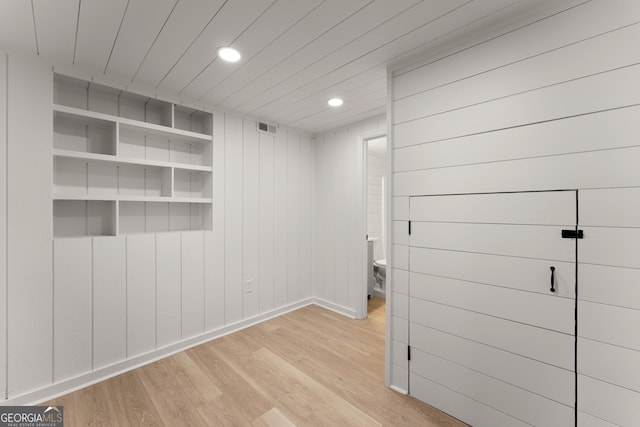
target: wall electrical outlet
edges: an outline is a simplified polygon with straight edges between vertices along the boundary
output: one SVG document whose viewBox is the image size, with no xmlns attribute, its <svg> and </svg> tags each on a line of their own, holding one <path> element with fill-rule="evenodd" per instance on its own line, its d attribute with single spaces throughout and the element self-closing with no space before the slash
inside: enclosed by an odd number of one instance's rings
<svg viewBox="0 0 640 427">
<path fill-rule="evenodd" d="M 250 279 L 249 280 L 245 280 L 245 293 L 253 293 L 254 291 L 254 281 Z"/>
</svg>

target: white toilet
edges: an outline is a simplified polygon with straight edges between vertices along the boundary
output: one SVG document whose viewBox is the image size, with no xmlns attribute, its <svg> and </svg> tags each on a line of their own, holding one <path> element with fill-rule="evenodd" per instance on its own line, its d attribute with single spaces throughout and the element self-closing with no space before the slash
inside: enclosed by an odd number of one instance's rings
<svg viewBox="0 0 640 427">
<path fill-rule="evenodd" d="M 381 292 L 384 296 L 385 291 L 386 273 L 386 259 L 381 259 L 373 261 L 373 274 L 376 281 L 376 285 L 374 288 L 374 293 L 379 294 L 375 291 Z"/>
<path fill-rule="evenodd" d="M 385 298 L 386 266 L 386 259 L 382 259 L 374 260 L 374 246 L 378 239 L 370 238 L 368 242 L 368 297 L 370 298 L 374 296 L 378 297 Z"/>
</svg>

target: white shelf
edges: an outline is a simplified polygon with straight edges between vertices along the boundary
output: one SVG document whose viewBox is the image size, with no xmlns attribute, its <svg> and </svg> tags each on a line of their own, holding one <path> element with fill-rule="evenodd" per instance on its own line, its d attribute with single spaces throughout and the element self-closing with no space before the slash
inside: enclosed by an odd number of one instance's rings
<svg viewBox="0 0 640 427">
<path fill-rule="evenodd" d="M 78 194 L 54 194 L 52 199 L 57 200 L 88 201 L 115 201 L 138 202 L 153 202 L 176 203 L 208 204 L 212 203 L 212 198 L 182 197 L 148 196 L 113 195 L 100 195 Z"/>
<path fill-rule="evenodd" d="M 121 195 L 117 196 L 117 200 L 121 201 L 142 202 L 149 202 L 182 203 L 205 204 L 211 204 L 213 199 L 209 198 L 185 197 L 168 197 L 158 196 L 154 197 L 140 196 L 135 196 Z"/>
<path fill-rule="evenodd" d="M 124 164 L 148 166 L 169 168 L 172 167 L 177 169 L 197 171 L 208 172 L 212 172 L 212 167 L 208 166 L 195 165 L 183 163 L 177 163 L 162 161 L 132 158 L 125 158 L 117 156 L 102 154 L 82 152 L 69 150 L 53 149 L 53 156 L 58 157 L 80 159 L 90 161 L 96 161 L 120 164 Z"/>
<path fill-rule="evenodd" d="M 54 105 L 53 109 L 55 118 L 79 119 L 86 123 L 101 124 L 108 124 L 115 125 L 116 121 L 115 117 L 99 113 L 58 105 Z"/>
<path fill-rule="evenodd" d="M 158 135 L 173 135 L 190 141 L 202 143 L 212 143 L 212 136 L 175 128 L 129 119 L 77 108 L 54 104 L 53 109 L 55 114 L 63 114 L 69 116 L 81 117 L 85 119 L 106 122 L 119 123 L 121 127 L 135 130 L 139 130 Z"/>
</svg>

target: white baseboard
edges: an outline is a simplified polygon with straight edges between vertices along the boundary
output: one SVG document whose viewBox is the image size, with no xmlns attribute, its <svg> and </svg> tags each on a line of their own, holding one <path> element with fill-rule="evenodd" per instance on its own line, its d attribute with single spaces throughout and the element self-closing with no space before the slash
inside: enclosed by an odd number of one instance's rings
<svg viewBox="0 0 640 427">
<path fill-rule="evenodd" d="M 373 297 L 377 297 L 379 298 L 386 299 L 386 291 L 381 289 L 375 289 L 374 287 L 373 292 Z"/>
<path fill-rule="evenodd" d="M 0 402 L 1 406 L 10 405 L 14 406 L 25 405 L 35 405 L 58 397 L 86 387 L 182 351 L 252 326 L 281 315 L 315 303 L 331 310 L 344 314 L 337 310 L 316 302 L 314 298 L 308 298 L 253 317 L 245 319 L 185 340 L 157 350 L 119 362 L 113 365 L 103 368 L 20 395 Z"/>
<path fill-rule="evenodd" d="M 357 314 L 356 310 L 336 304 L 320 298 L 314 297 L 311 299 L 311 303 L 345 316 L 353 319 L 357 319 Z"/>
<path fill-rule="evenodd" d="M 393 385 L 390 385 L 389 388 L 394 391 L 401 394 L 406 395 L 408 395 L 408 391 L 405 390 Z"/>
</svg>

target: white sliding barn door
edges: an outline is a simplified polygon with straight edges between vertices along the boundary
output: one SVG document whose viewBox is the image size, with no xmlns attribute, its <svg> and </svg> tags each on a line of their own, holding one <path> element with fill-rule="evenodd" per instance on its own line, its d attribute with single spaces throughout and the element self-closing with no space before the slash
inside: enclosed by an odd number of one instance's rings
<svg viewBox="0 0 640 427">
<path fill-rule="evenodd" d="M 410 281 L 409 331 L 410 349 L 409 378 L 410 394 L 476 427 L 517 426 L 573 426 L 575 422 L 575 302 L 576 239 L 562 239 L 561 230 L 576 228 L 576 191 L 560 191 L 411 197 L 410 202 L 410 248 L 409 259 Z M 550 291 L 553 266 L 554 292 Z"/>
</svg>

